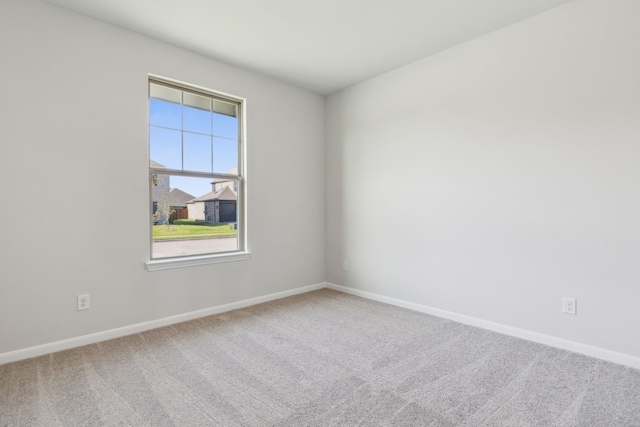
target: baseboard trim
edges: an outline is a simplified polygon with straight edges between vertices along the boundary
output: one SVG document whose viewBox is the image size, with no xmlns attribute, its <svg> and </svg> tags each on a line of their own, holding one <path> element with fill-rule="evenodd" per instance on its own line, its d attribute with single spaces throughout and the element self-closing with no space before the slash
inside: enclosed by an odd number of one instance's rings
<svg viewBox="0 0 640 427">
<path fill-rule="evenodd" d="M 585 344 L 502 324 L 460 314 L 377 294 L 327 282 L 326 287 L 330 289 L 357 296 L 393 305 L 428 314 L 484 329 L 566 350 L 633 368 L 640 369 L 640 358 Z"/>
<path fill-rule="evenodd" d="M 325 288 L 327 284 L 323 282 L 316 284 L 302 287 L 221 305 L 163 318 L 81 336 L 21 349 L 0 354 L 0 365 L 86 345 L 134 334 L 157 328 L 166 326 L 203 317 L 222 313 L 255 305 L 291 296 Z"/>
<path fill-rule="evenodd" d="M 638 369 L 640 369 L 640 358 L 633 356 L 585 344 L 481 319 L 377 294 L 330 283 L 322 283 L 316 284 L 230 303 L 159 319 L 81 336 L 17 350 L 0 354 L 0 365 L 99 342 L 134 334 L 149 330 L 203 317 L 222 313 L 325 288 L 409 309 L 477 327 L 539 343 Z"/>
</svg>

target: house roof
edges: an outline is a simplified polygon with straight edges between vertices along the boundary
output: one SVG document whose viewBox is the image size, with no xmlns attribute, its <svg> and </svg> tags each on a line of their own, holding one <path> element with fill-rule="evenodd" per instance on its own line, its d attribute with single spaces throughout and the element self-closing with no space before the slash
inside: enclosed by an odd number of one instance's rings
<svg viewBox="0 0 640 427">
<path fill-rule="evenodd" d="M 166 166 L 154 161 L 150 159 L 150 167 L 157 168 L 166 168 Z"/>
<path fill-rule="evenodd" d="M 186 207 L 187 202 L 193 199 L 194 196 L 181 190 L 177 188 L 171 188 L 169 192 L 170 202 L 170 206 L 175 207 Z"/>
<path fill-rule="evenodd" d="M 228 187 L 212 192 L 206 194 L 197 198 L 191 200 L 187 203 L 191 203 L 201 201 L 224 200 L 237 200 L 236 194 Z"/>
<path fill-rule="evenodd" d="M 237 175 L 238 173 L 238 168 L 235 166 L 225 172 L 225 174 L 233 175 Z M 213 184 L 217 182 L 227 182 L 232 180 L 233 179 L 223 178 L 214 178 L 211 183 Z"/>
</svg>

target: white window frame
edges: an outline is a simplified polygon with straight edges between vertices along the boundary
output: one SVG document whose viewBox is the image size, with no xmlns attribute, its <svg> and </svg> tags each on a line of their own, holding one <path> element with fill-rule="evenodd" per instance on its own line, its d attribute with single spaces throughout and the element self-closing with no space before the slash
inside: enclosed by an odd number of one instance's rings
<svg viewBox="0 0 640 427">
<path fill-rule="evenodd" d="M 150 271 L 244 260 L 250 259 L 251 255 L 247 248 L 246 197 L 246 146 L 245 135 L 246 99 L 214 91 L 201 87 L 149 74 L 147 87 L 148 85 L 147 106 L 150 98 L 150 88 L 152 83 L 230 103 L 237 104 L 238 128 L 238 175 L 196 172 L 180 170 L 154 168 L 150 164 L 150 146 L 149 135 L 147 135 L 149 182 L 149 259 L 146 263 L 146 268 Z M 238 184 L 237 199 L 237 236 L 238 250 L 230 252 L 210 253 L 187 256 L 181 256 L 162 258 L 152 258 L 152 250 L 153 240 L 152 229 L 153 223 L 152 219 L 153 207 L 152 194 L 153 178 L 154 174 L 176 175 L 217 179 L 228 179 L 237 180 Z M 150 132 L 149 114 L 147 114 L 147 132 Z"/>
</svg>

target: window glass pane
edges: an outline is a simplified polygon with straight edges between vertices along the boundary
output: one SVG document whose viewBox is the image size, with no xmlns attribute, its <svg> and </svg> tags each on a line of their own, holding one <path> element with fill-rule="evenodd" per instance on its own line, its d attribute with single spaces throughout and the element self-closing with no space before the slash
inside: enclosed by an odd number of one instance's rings
<svg viewBox="0 0 640 427">
<path fill-rule="evenodd" d="M 214 179 L 212 178 L 206 178 L 183 176 L 170 176 L 170 188 L 176 188 L 191 195 L 191 199 L 200 197 L 212 192 L 213 191 L 213 187 L 212 183 Z"/>
<path fill-rule="evenodd" d="M 228 116 L 237 117 L 237 105 L 235 104 L 222 101 L 214 99 L 212 99 L 213 111 L 217 113 L 226 115 Z"/>
<path fill-rule="evenodd" d="M 182 132 L 178 131 L 151 126 L 149 130 L 150 146 L 150 159 L 161 165 L 155 167 L 164 167 L 172 169 L 182 169 Z"/>
<path fill-rule="evenodd" d="M 153 216 L 152 237 L 152 258 L 162 258 L 234 251 L 238 250 L 237 225 L 237 182 L 233 180 L 229 181 L 214 180 L 210 178 L 186 177 L 157 174 L 152 195 L 155 212 Z"/>
<path fill-rule="evenodd" d="M 188 93 L 184 93 L 183 124 L 184 130 L 211 135 L 211 125 L 212 119 L 210 110 L 211 108 L 211 99 L 201 96 Z"/>
<path fill-rule="evenodd" d="M 177 89 L 172 88 L 161 85 L 150 83 L 150 98 L 173 103 L 178 104 L 182 104 L 182 91 Z"/>
<path fill-rule="evenodd" d="M 211 137 L 206 135 L 196 134 L 184 132 L 183 136 L 184 170 L 203 172 L 212 172 L 212 166 Z"/>
<path fill-rule="evenodd" d="M 238 138 L 238 118 L 222 114 L 214 113 L 213 116 L 213 135 L 221 137 L 236 139 Z"/>
<path fill-rule="evenodd" d="M 177 129 L 182 129 L 182 109 L 180 104 L 173 103 L 150 98 L 149 115 L 150 124 L 152 125 Z"/>
<path fill-rule="evenodd" d="M 191 93 L 187 92 L 183 92 L 183 105 L 186 106 L 206 111 L 210 111 L 212 102 L 211 98 Z"/>
<path fill-rule="evenodd" d="M 213 137 L 213 168 L 215 173 L 222 173 L 237 174 L 238 172 L 237 165 L 238 167 L 238 144 L 236 140 Z"/>
</svg>

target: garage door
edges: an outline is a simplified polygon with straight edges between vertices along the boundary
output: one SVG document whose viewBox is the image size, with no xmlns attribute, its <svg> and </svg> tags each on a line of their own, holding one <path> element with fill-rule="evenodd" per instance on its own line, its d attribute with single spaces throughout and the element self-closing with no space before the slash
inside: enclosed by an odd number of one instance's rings
<svg viewBox="0 0 640 427">
<path fill-rule="evenodd" d="M 236 201 L 219 201 L 219 214 L 220 222 L 237 222 L 236 213 Z"/>
</svg>

